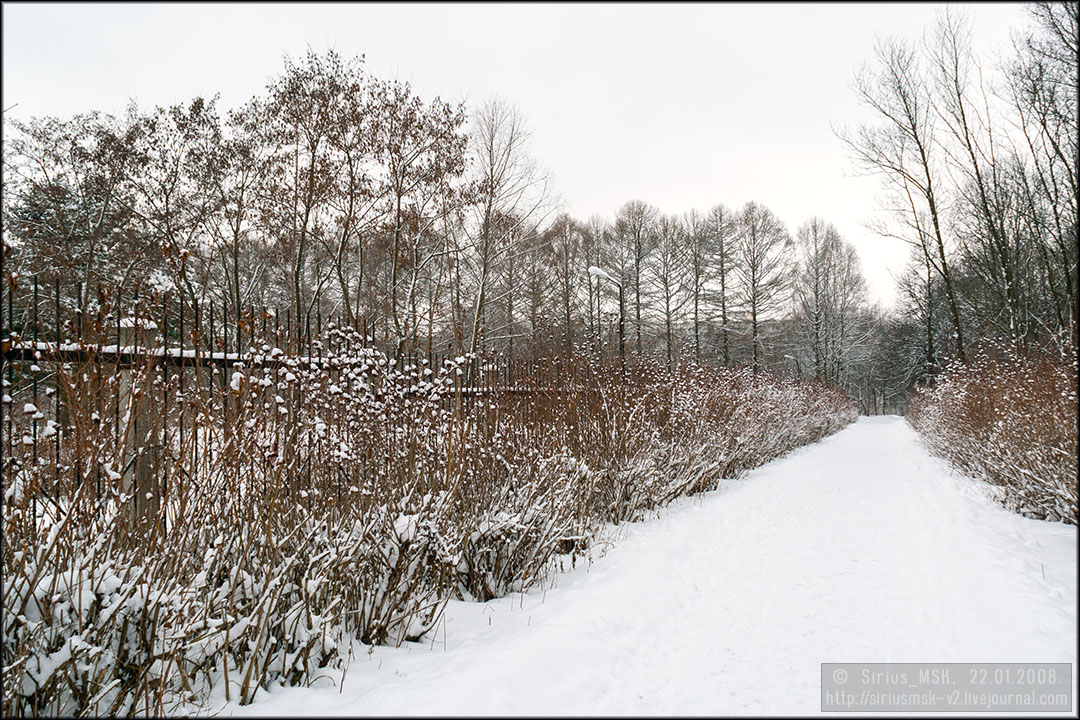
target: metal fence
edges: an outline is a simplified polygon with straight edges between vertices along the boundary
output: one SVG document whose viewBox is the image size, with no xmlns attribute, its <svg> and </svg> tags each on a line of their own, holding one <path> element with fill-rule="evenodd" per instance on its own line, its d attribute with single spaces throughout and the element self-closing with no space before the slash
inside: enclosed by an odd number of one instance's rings
<svg viewBox="0 0 1080 720">
<path fill-rule="evenodd" d="M 300 325 L 285 311 L 188 302 L 167 292 L 133 293 L 126 298 L 119 289 L 62 288 L 58 279 L 47 283 L 4 276 L 2 347 L 3 408 L 2 437 L 5 502 L 29 502 L 33 518 L 43 511 L 58 514 L 81 492 L 105 501 L 130 502 L 136 518 L 156 515 L 171 492 L 182 503 L 184 484 L 197 483 L 213 468 L 220 473 L 221 453 L 268 452 L 284 470 L 278 480 L 298 492 L 311 476 L 337 477 L 334 493 L 390 468 L 396 426 L 416 422 L 416 405 L 469 421 L 474 431 L 497 432 L 498 412 L 527 411 L 530 395 L 564 393 L 573 381 L 572 363 L 563 359 L 512 359 L 491 354 L 468 356 L 434 352 L 387 355 L 371 346 L 371 318 L 360 318 L 352 324 L 316 313 Z M 348 453 L 342 454 L 318 427 L 330 423 Z M 350 418 L 379 406 L 383 415 L 358 424 Z M 393 404 L 413 409 L 400 413 Z M 379 423 L 386 432 L 371 433 Z"/>
</svg>

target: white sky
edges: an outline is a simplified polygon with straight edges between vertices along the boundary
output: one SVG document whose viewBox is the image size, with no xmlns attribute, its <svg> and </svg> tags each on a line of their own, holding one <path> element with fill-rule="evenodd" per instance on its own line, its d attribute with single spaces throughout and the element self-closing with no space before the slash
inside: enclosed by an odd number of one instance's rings
<svg viewBox="0 0 1080 720">
<path fill-rule="evenodd" d="M 815 4 L 488 4 L 466 5 L 384 4 L 3 4 L 3 105 L 5 117 L 64 116 L 93 109 L 119 114 L 133 97 L 144 109 L 220 93 L 222 106 L 231 107 L 262 91 L 267 80 L 281 71 L 283 57 L 332 48 L 347 56 L 365 54 L 369 73 L 409 81 L 421 96 L 476 102 L 499 94 L 518 107 L 534 130 L 533 153 L 552 173 L 568 213 L 583 220 L 596 213 L 610 218 L 621 203 L 639 197 L 666 212 L 705 209 L 720 201 L 733 208 L 752 198 L 772 208 L 792 230 L 815 213 L 834 223 L 859 250 L 874 299 L 890 304 L 895 294 L 889 272 L 902 269 L 908 253 L 902 243 L 881 238 L 862 226 L 876 212 L 877 179 L 857 176 L 832 126 L 857 123 L 862 114 L 849 87 L 856 68 L 871 58 L 875 37 L 893 34 L 913 39 L 930 26 L 941 5 L 917 3 Z M 1026 21 L 1020 3 L 958 4 L 973 17 L 977 45 L 987 50 L 1005 47 L 1010 32 Z"/>
</svg>

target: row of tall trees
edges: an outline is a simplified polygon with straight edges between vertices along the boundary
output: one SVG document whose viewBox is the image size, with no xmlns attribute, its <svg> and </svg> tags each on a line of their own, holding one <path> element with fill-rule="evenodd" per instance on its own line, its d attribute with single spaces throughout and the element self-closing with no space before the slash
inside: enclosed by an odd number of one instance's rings
<svg viewBox="0 0 1080 720">
<path fill-rule="evenodd" d="M 588 346 L 595 350 L 611 342 L 618 291 L 587 272 L 589 266 L 603 267 L 622 282 L 633 353 L 660 351 L 672 363 L 682 355 L 763 365 L 771 322 L 790 309 L 796 259 L 793 238 L 773 212 L 759 203 L 670 216 L 637 199 L 620 207 L 611 221 L 596 216 L 585 222 L 554 213 L 550 179 L 529 152 L 529 130 L 522 116 L 504 100 L 489 100 L 467 115 L 464 107 L 417 97 L 406 83 L 380 81 L 365 73 L 362 58 L 347 60 L 330 51 L 286 62 L 284 71 L 242 107 L 221 113 L 214 98 L 145 112 L 133 105 L 121 119 L 97 113 L 10 123 L 4 154 L 6 267 L 18 277 L 60 278 L 68 308 L 94 305 L 98 287 L 171 291 L 188 303 L 240 309 L 254 305 L 276 308 L 294 336 L 306 331 L 315 313 L 361 324 L 394 352 L 447 346 L 460 352 L 492 347 L 512 353 L 541 345 Z"/>
<path fill-rule="evenodd" d="M 513 355 L 556 347 L 616 353 L 619 319 L 624 318 L 626 352 L 780 368 L 845 386 L 870 412 L 900 401 L 912 384 L 991 341 L 1017 347 L 1054 341 L 1075 347 L 1077 274 L 1076 3 L 1033 5 L 1034 24 L 999 64 L 990 68 L 972 51 L 969 25 L 950 13 L 921 44 L 886 39 L 854 85 L 876 119 L 842 136 L 858 162 L 884 179 L 890 204 L 878 230 L 912 244 L 912 264 L 899 279 L 901 304 L 893 314 L 869 306 L 856 252 L 825 219 L 811 218 L 792 233 L 767 206 L 756 202 L 669 215 L 641 200 L 628 201 L 607 218 L 576 219 L 558 212 L 549 175 L 531 154 L 526 120 L 507 102 L 495 98 L 472 109 L 418 97 L 408 84 L 371 77 L 360 59 L 313 53 L 286 65 L 258 97 L 227 112 L 210 99 L 144 112 L 133 106 L 121 119 L 96 113 L 9 123 L 4 142 L 4 265 L 18 278 L 58 276 L 70 307 L 94 305 L 98 286 L 169 290 L 190 304 L 276 308 L 294 337 L 312 326 L 313 317 L 336 316 L 365 330 L 392 352 L 496 349 Z"/>
<path fill-rule="evenodd" d="M 931 32 L 917 42 L 890 38 L 878 44 L 875 61 L 856 76 L 855 89 L 874 119 L 843 138 L 859 163 L 882 178 L 887 205 L 880 231 L 912 245 L 911 263 L 899 280 L 901 302 L 882 341 L 889 346 L 878 369 L 888 385 L 905 386 L 955 360 L 965 361 L 975 352 L 994 347 L 1011 354 L 1047 347 L 1065 356 L 1076 349 L 1078 154 L 1077 56 L 1080 49 L 1077 2 L 1030 4 L 1031 26 L 1014 35 L 1011 50 L 991 61 L 973 50 L 971 22 L 953 11 L 946 11 Z"/>
<path fill-rule="evenodd" d="M 855 333 L 832 334 L 834 327 L 846 328 L 854 315 L 868 312 L 865 283 L 855 251 L 830 224 L 817 217 L 807 222 L 794 237 L 770 208 L 752 201 L 735 211 L 720 203 L 704 213 L 693 210 L 681 215 L 666 215 L 639 199 L 620 206 L 612 223 L 593 217 L 586 225 L 561 215 L 549 232 L 565 247 L 565 238 L 576 233 L 580 250 L 576 267 L 556 266 L 552 275 L 564 298 L 577 284 L 589 310 L 578 321 L 597 339 L 604 324 L 603 303 L 617 302 L 621 285 L 630 346 L 637 352 L 657 350 L 670 362 L 683 355 L 715 360 L 725 364 L 746 363 L 756 367 L 788 358 L 801 368 L 796 352 L 824 359 L 833 346 L 858 339 Z M 806 364 L 807 371 L 822 380 L 840 381 L 842 363 L 834 353 L 830 361 Z M 565 314 L 562 319 L 564 336 L 573 337 L 573 315 Z M 799 332 L 807 323 L 817 323 L 816 331 L 796 336 L 786 332 L 793 327 Z M 583 266 L 598 266 L 606 272 L 589 277 Z"/>
</svg>

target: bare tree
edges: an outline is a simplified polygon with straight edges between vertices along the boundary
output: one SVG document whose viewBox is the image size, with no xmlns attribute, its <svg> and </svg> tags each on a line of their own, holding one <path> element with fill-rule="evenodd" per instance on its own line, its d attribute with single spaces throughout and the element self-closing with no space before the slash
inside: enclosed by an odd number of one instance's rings
<svg viewBox="0 0 1080 720">
<path fill-rule="evenodd" d="M 530 337 L 530 344 L 535 350 L 548 323 L 547 317 L 549 305 L 554 294 L 555 284 L 550 268 L 549 257 L 550 248 L 544 235 L 533 227 L 524 233 L 520 258 L 520 277 Z"/>
<path fill-rule="evenodd" d="M 1007 335 L 1013 343 L 1020 342 L 1027 333 L 1027 317 L 1021 302 L 1018 238 L 1010 234 L 1011 194 L 1008 185 L 1008 159 L 1000 156 L 989 97 L 981 83 L 982 73 L 971 52 L 969 22 L 948 10 L 939 20 L 933 43 L 928 47 L 934 70 L 938 101 L 935 108 L 953 142 L 944 146 L 951 163 L 961 178 L 958 188 L 961 199 L 975 221 L 974 231 L 967 236 L 984 247 L 989 266 L 983 278 L 985 287 L 1001 299 L 1000 305 L 1006 319 Z M 974 71 L 979 79 L 973 90 L 969 75 Z M 988 308 L 983 315 L 993 312 Z"/>
<path fill-rule="evenodd" d="M 221 130 L 213 103 L 197 98 L 188 104 L 156 109 L 143 115 L 133 103 L 113 142 L 126 145 L 125 162 L 119 165 L 126 191 L 123 196 L 129 204 L 128 208 L 139 225 L 141 234 L 161 249 L 169 285 L 181 285 L 191 301 L 198 294 L 185 271 L 187 260 L 199 247 L 206 217 L 214 211 L 215 197 L 190 169 L 199 148 L 213 142 Z M 205 286 L 205 270 L 199 284 Z"/>
<path fill-rule="evenodd" d="M 1024 207 L 1023 216 L 1044 274 L 1058 328 L 1075 336 L 1076 321 L 1077 225 L 1078 186 L 1077 169 L 1079 154 L 1077 119 L 1078 114 L 1077 55 L 1080 50 L 1080 25 L 1076 3 L 1039 2 L 1027 6 L 1036 22 L 1036 28 L 1014 37 L 1014 59 L 1006 65 L 1004 96 L 1016 112 L 1019 136 L 1017 156 L 1025 155 L 1029 162 L 1017 166 L 1019 183 L 1023 191 Z"/>
<path fill-rule="evenodd" d="M 658 212 L 655 208 L 639 200 L 632 200 L 620 207 L 616 214 L 615 233 L 618 250 L 619 275 L 632 294 L 634 328 L 636 349 L 639 355 L 642 351 L 642 319 L 643 297 L 642 287 L 646 262 L 655 246 L 655 237 L 653 228 Z"/>
<path fill-rule="evenodd" d="M 327 202 L 328 220 L 326 232 L 320 235 L 321 246 L 333 269 L 346 321 L 352 326 L 361 312 L 365 267 L 365 251 L 368 251 L 379 222 L 383 220 L 388 209 L 385 201 L 389 191 L 389 183 L 381 182 L 377 153 L 378 134 L 386 112 L 385 106 L 380 106 L 374 87 L 358 65 L 335 66 L 329 89 L 334 94 L 330 109 L 332 121 L 327 140 L 336 160 L 334 183 Z"/>
<path fill-rule="evenodd" d="M 648 274 L 652 292 L 657 299 L 664 326 L 664 339 L 667 363 L 671 365 L 674 356 L 675 334 L 675 325 L 690 298 L 687 287 L 690 271 L 690 259 L 686 239 L 687 231 L 678 217 L 661 215 L 655 223 L 656 243 L 648 269 Z"/>
<path fill-rule="evenodd" d="M 122 287 L 131 276 L 144 277 L 162 264 L 158 246 L 146 243 L 134 220 L 122 170 L 127 161 L 128 144 L 117 140 L 127 134 L 113 118 L 90 112 L 62 121 L 55 118 L 35 118 L 24 124 L 14 120 L 4 142 L 4 230 L 20 241 L 9 254 L 5 246 L 5 266 L 11 272 L 26 277 L 41 275 L 59 277 L 65 288 L 75 289 L 77 283 L 82 285 L 82 297 L 72 299 L 75 306 L 88 304 L 100 283 Z"/>
<path fill-rule="evenodd" d="M 465 170 L 467 137 L 462 130 L 465 120 L 464 106 L 452 106 L 437 98 L 427 105 L 413 93 L 409 85 L 395 82 L 380 83 L 375 89 L 375 102 L 381 108 L 377 134 L 378 156 L 386 174 L 388 210 L 387 219 L 389 263 L 387 304 L 395 340 L 395 353 L 399 355 L 410 341 L 415 343 L 419 314 L 416 302 L 423 275 L 435 260 L 448 252 L 442 236 L 434 230 L 438 220 L 456 207 L 458 200 L 447 204 L 442 199 L 455 193 L 450 184 L 453 179 L 462 175 Z"/>
<path fill-rule="evenodd" d="M 215 294 L 236 308 L 257 298 L 266 303 L 267 277 L 273 249 L 267 241 L 268 234 L 258 225 L 258 209 L 272 159 L 281 149 L 264 130 L 265 104 L 255 98 L 239 110 L 230 112 L 220 131 L 207 136 L 193 151 L 188 165 L 193 180 L 207 190 L 210 202 L 203 221 L 211 247 L 193 257 L 219 269 L 221 275 L 213 281 L 223 291 Z"/>
<path fill-rule="evenodd" d="M 317 241 L 316 236 L 326 230 L 321 220 L 333 189 L 338 160 L 329 144 L 334 122 L 332 85 L 344 61 L 332 51 L 324 58 L 309 50 L 303 62 L 298 64 L 286 58 L 284 73 L 268 86 L 267 110 L 264 120 L 275 144 L 281 148 L 270 167 L 262 205 L 262 226 L 274 234 L 284 263 L 284 280 L 287 287 L 292 320 L 291 328 L 293 339 L 301 337 L 305 318 L 310 325 L 310 312 L 326 276 L 309 263 L 312 247 Z"/>
<path fill-rule="evenodd" d="M 490 99 L 473 114 L 471 126 L 471 153 L 476 171 L 478 191 L 471 241 L 476 286 L 469 345 L 471 351 L 477 351 L 485 309 L 489 282 L 495 264 L 514 251 L 514 241 L 522 236 L 522 227 L 541 222 L 549 191 L 549 181 L 546 173 L 529 155 L 530 132 L 521 114 L 502 99 Z"/>
<path fill-rule="evenodd" d="M 608 265 L 608 255 L 610 254 L 611 226 L 602 216 L 594 215 L 582 226 L 582 253 L 585 263 L 589 266 L 604 267 Z M 602 278 L 590 276 L 587 279 L 587 322 L 589 334 L 593 341 L 595 350 L 599 350 L 601 339 L 601 314 Z"/>
<path fill-rule="evenodd" d="M 693 337 L 693 350 L 696 361 L 701 359 L 701 321 L 702 305 L 705 299 L 705 286 L 714 264 L 715 255 L 713 238 L 707 216 L 703 216 L 694 209 L 685 215 L 684 221 L 687 268 L 687 287 L 692 309 Z"/>
<path fill-rule="evenodd" d="M 565 347 L 568 351 L 573 348 L 574 340 L 575 310 L 579 305 L 580 286 L 587 278 L 587 265 L 582 254 L 581 241 L 581 229 L 576 221 L 562 213 L 545 233 L 545 244 L 549 249 L 550 265 L 554 283 L 555 299 L 562 322 L 562 329 Z"/>
<path fill-rule="evenodd" d="M 792 245 L 792 240 L 780 220 L 767 208 L 752 201 L 745 204 L 739 216 L 739 234 L 737 271 L 741 281 L 740 293 L 742 307 L 749 317 L 750 323 L 753 370 L 758 371 L 761 361 L 761 321 L 779 307 L 789 280 L 790 259 L 787 254 Z"/>
<path fill-rule="evenodd" d="M 911 46 L 898 40 L 888 40 L 878 44 L 875 49 L 878 65 L 876 72 L 864 68 L 856 77 L 855 88 L 861 102 L 875 114 L 876 122 L 865 124 L 854 137 L 841 132 L 842 138 L 862 165 L 872 172 L 880 173 L 903 201 L 906 215 L 905 225 L 916 236 L 900 235 L 918 248 L 943 279 L 954 331 L 956 354 L 963 362 L 965 358 L 964 338 L 958 299 L 947 255 L 941 207 L 937 186 L 939 170 L 935 158 L 936 145 L 934 119 L 928 82 L 921 72 L 918 56 Z"/>
<path fill-rule="evenodd" d="M 733 264 L 737 257 L 736 249 L 737 219 L 723 204 L 717 204 L 709 212 L 706 219 L 710 249 L 715 261 L 715 274 L 717 285 L 714 296 L 720 315 L 720 334 L 722 357 L 724 365 L 730 365 L 731 361 L 730 353 L 729 306 L 732 295 L 731 283 Z"/>
<path fill-rule="evenodd" d="M 531 235 L 536 233 L 535 226 L 522 224 L 516 216 L 498 214 L 492 220 L 491 226 L 493 233 L 503 237 L 506 245 L 506 250 L 497 254 L 490 266 L 491 279 L 485 292 L 486 299 L 481 314 L 481 333 L 484 343 L 500 343 L 503 349 L 512 355 L 515 337 L 519 335 L 518 314 L 524 295 L 521 283 L 523 266 L 526 262 L 525 255 L 538 252 L 538 245 L 532 241 Z"/>
<path fill-rule="evenodd" d="M 815 216 L 799 228 L 797 235 L 801 257 L 795 281 L 796 319 L 813 359 L 814 375 L 817 380 L 850 385 L 846 371 L 855 361 L 856 352 L 864 346 L 867 339 L 860 331 L 859 314 L 866 306 L 866 286 L 855 249 L 844 241 L 835 227 Z"/>
<path fill-rule="evenodd" d="M 802 259 L 796 279 L 795 290 L 797 311 L 801 313 L 801 318 L 812 352 L 815 379 L 822 380 L 825 375 L 824 363 L 825 327 L 829 309 L 827 285 L 836 259 L 835 245 L 836 239 L 834 228 L 826 227 L 824 222 L 815 217 L 799 228 L 797 235 L 802 255 Z"/>
</svg>

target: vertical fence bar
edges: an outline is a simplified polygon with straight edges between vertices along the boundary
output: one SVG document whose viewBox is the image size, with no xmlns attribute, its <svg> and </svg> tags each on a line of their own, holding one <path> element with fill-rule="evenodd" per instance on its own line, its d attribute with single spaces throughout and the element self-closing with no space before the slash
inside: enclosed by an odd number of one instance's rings
<svg viewBox="0 0 1080 720">
<path fill-rule="evenodd" d="M 163 465 L 167 465 L 169 413 L 169 368 L 171 357 L 168 327 L 168 310 L 171 292 L 165 295 L 163 302 L 161 327 L 159 332 L 161 355 L 160 365 L 162 378 L 163 406 L 161 420 L 161 427 L 154 458 L 155 464 L 154 468 L 155 478 L 153 484 L 157 499 L 157 509 L 160 513 L 163 533 L 168 531 L 168 475 L 162 471 Z M 182 373 L 182 364 L 179 371 Z"/>
<path fill-rule="evenodd" d="M 316 293 L 316 334 L 314 341 L 317 346 L 317 351 L 320 377 L 320 381 L 319 385 L 322 386 L 326 377 L 325 373 L 325 369 L 322 364 L 322 347 L 321 324 L 321 299 L 319 293 Z M 314 457 L 311 452 L 309 443 L 309 474 L 311 473 L 314 465 Z M 315 455 L 321 455 L 321 438 L 315 440 L 316 446 Z M 327 501 L 324 496 L 323 502 Z M 309 431 L 309 438 L 312 436 Z"/>
<path fill-rule="evenodd" d="M 185 392 L 185 382 L 186 368 L 184 350 L 185 329 L 184 324 L 184 295 L 181 290 L 179 297 L 178 340 L 179 352 L 179 383 L 177 405 L 179 425 L 178 429 L 179 445 L 177 482 L 178 508 L 178 517 L 183 517 L 184 503 L 185 443 L 185 426 L 187 399 Z"/>
<path fill-rule="evenodd" d="M 215 349 L 216 336 L 214 323 L 215 319 L 214 304 L 214 300 L 211 298 L 209 309 L 209 327 L 208 331 L 209 347 L 209 364 L 211 374 L 210 387 L 212 390 L 212 374 L 214 365 Z"/>
<path fill-rule="evenodd" d="M 209 305 L 209 320 L 208 335 L 210 359 L 212 365 L 214 354 L 215 335 L 214 320 L 215 315 L 214 310 L 214 302 L 211 298 Z"/>
<path fill-rule="evenodd" d="M 133 431 L 132 440 L 132 447 L 134 458 L 130 486 L 132 490 L 133 510 L 137 522 L 139 518 L 140 505 L 145 502 L 145 498 L 141 497 L 139 478 L 137 477 L 141 460 L 142 443 L 139 434 L 139 416 L 135 391 L 136 387 L 136 360 L 139 356 L 139 333 L 141 324 L 140 287 L 136 285 L 131 333 L 134 339 L 132 347 L 134 351 L 130 356 L 131 362 L 129 373 L 129 382 L 127 403 L 128 407 L 128 422 L 131 426 Z M 126 451 L 121 460 L 126 464 Z"/>
<path fill-rule="evenodd" d="M 312 471 L 312 434 L 310 431 L 310 419 L 311 411 L 309 398 L 309 407 L 308 414 L 309 428 L 307 434 L 307 449 L 308 453 L 306 458 L 308 499 L 308 507 L 310 511 L 313 502 Z M 306 324 L 305 337 L 307 346 L 306 365 L 305 371 L 310 373 L 310 367 L 312 356 L 311 317 L 308 311 L 306 318 Z"/>
<path fill-rule="evenodd" d="M 239 298 L 239 288 L 235 311 L 236 326 L 235 347 L 238 357 L 242 351 L 242 342 L 241 319 L 242 307 Z"/>
<path fill-rule="evenodd" d="M 119 453 L 119 441 L 120 394 L 119 375 L 117 371 L 112 378 L 114 389 L 114 454 Z M 118 288 L 115 308 L 116 320 L 116 328 L 115 363 L 114 367 L 119 368 L 121 334 L 120 333 L 120 320 L 121 310 L 122 290 Z"/>
<path fill-rule="evenodd" d="M 59 372 L 59 364 L 58 360 L 54 362 L 53 415 L 55 424 L 53 468 L 54 472 L 54 496 L 58 509 L 60 505 L 60 460 L 61 434 L 63 430 L 60 411 Z M 61 342 L 60 280 L 58 274 L 54 279 L 55 315 L 55 333 L 56 351 L 59 352 Z"/>
<path fill-rule="evenodd" d="M 104 301 L 102 297 L 102 288 L 99 282 L 97 289 L 97 321 L 94 326 L 97 343 L 94 364 L 96 386 L 101 389 L 102 402 L 94 402 L 95 411 L 100 409 L 103 416 L 106 412 L 104 396 L 105 392 L 102 368 L 102 355 L 107 333 Z M 95 464 L 95 499 L 99 501 L 102 495 L 101 474 L 101 465 L 100 461 Z M 95 432 L 105 428 L 104 419 L 100 417 L 95 427 Z M 89 287 L 86 293 L 89 294 Z"/>
<path fill-rule="evenodd" d="M 133 471 L 131 479 L 136 517 L 141 521 L 147 504 L 142 476 L 144 444 L 140 434 L 141 416 L 139 399 L 136 394 L 136 361 L 140 365 L 139 369 L 147 374 L 139 384 L 139 395 L 146 391 L 145 385 L 150 379 L 150 373 L 143 360 L 143 352 L 140 348 L 140 338 L 143 322 L 143 300 L 140 293 L 140 286 L 137 285 L 132 330 L 134 352 L 132 356 L 130 395 L 128 403 L 129 420 L 133 428 L 132 445 L 134 460 Z"/>
<path fill-rule="evenodd" d="M 33 298 L 32 339 L 34 351 L 31 368 L 32 390 L 32 396 L 35 412 L 32 418 L 32 429 L 33 449 L 32 453 L 33 467 L 33 476 L 39 477 L 37 440 L 38 436 L 37 410 L 38 400 L 37 360 L 38 322 L 38 280 L 35 275 L 33 283 Z M 40 488 L 39 486 L 33 494 L 32 505 L 32 517 L 37 523 L 37 515 L 36 498 Z"/>
<path fill-rule="evenodd" d="M 84 351 L 83 344 L 83 334 L 82 329 L 84 309 L 82 282 L 77 280 L 76 285 L 76 301 L 75 305 L 77 342 L 80 352 Z M 77 446 L 73 453 L 72 461 L 75 469 L 75 485 L 71 492 L 72 497 L 82 483 L 81 473 L 82 471 L 82 463 L 81 450 Z"/>
<path fill-rule="evenodd" d="M 203 339 L 202 334 L 202 315 L 199 300 L 193 300 L 194 330 L 193 346 L 194 354 L 193 389 L 197 402 L 195 409 L 192 414 L 192 431 L 193 435 L 192 442 L 192 470 L 194 477 L 198 477 L 199 471 L 199 442 L 200 438 L 199 427 L 199 410 L 201 410 L 202 388 L 201 382 L 202 352 Z"/>
<path fill-rule="evenodd" d="M 225 453 L 227 445 L 226 437 L 230 433 L 229 412 L 229 399 L 226 387 L 226 380 L 225 376 L 227 372 L 229 355 L 228 296 L 223 297 L 222 310 L 223 349 L 222 362 L 219 368 L 220 386 L 220 396 L 222 427 L 218 451 L 221 465 L 229 461 Z"/>
<path fill-rule="evenodd" d="M 225 437 L 229 429 L 228 395 L 226 390 L 227 384 L 226 376 L 227 372 L 230 348 L 229 342 L 228 313 L 228 301 L 227 296 L 223 300 L 221 321 L 223 340 L 223 348 L 222 361 L 218 369 L 218 373 L 220 381 L 220 392 L 219 396 L 223 423 L 221 437 L 221 443 L 218 448 L 219 455 L 224 461 Z"/>
<path fill-rule="evenodd" d="M 55 330 L 55 335 L 58 350 L 61 343 L 60 320 L 61 322 L 60 297 L 60 282 L 58 274 L 54 279 L 55 303 L 55 321 L 56 325 Z"/>
<path fill-rule="evenodd" d="M 228 309 L 228 300 L 227 297 L 223 299 L 222 308 L 222 319 L 223 349 L 224 353 L 222 358 L 223 362 L 221 367 L 222 371 L 221 376 L 224 384 L 224 370 L 228 361 L 229 347 Z"/>
<path fill-rule="evenodd" d="M 14 363 L 9 361 L 6 365 L 8 384 L 6 393 L 11 399 L 10 406 L 6 413 L 8 424 L 8 448 L 6 456 L 10 464 L 13 453 L 13 415 L 15 410 Z M 13 340 L 14 330 L 13 299 L 14 289 L 14 282 L 9 285 L 5 277 L 2 281 L 7 288 L 8 324 L 7 329 L 8 337 L 3 339 Z M 7 478 L 10 482 L 13 478 Z"/>
</svg>

